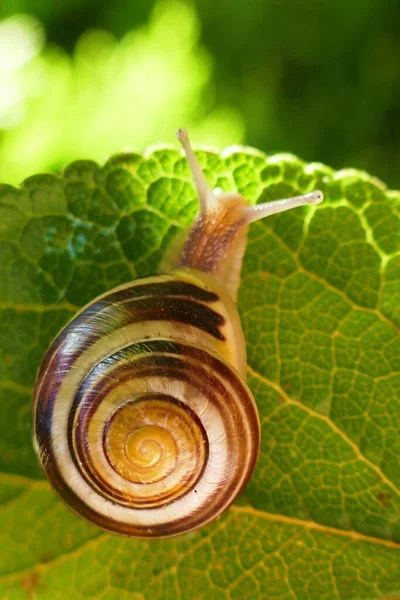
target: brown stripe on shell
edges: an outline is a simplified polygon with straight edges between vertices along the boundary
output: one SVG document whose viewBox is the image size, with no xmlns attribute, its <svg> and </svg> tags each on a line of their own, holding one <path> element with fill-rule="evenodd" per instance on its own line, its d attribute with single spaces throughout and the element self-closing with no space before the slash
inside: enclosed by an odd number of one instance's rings
<svg viewBox="0 0 400 600">
<path fill-rule="evenodd" d="M 133 323 L 155 320 L 188 324 L 208 333 L 222 342 L 225 338 L 221 331 L 225 322 L 224 317 L 202 302 L 212 303 L 219 301 L 217 294 L 188 282 L 167 280 L 153 283 L 139 284 L 109 294 L 92 303 L 80 313 L 60 332 L 43 359 L 36 381 L 33 408 L 36 413 L 36 406 L 40 398 L 45 412 L 47 400 L 50 396 L 49 381 L 58 388 L 63 378 L 63 374 L 69 370 L 77 358 L 97 340 L 105 336 L 110 332 Z M 74 351 L 64 352 L 65 345 L 71 332 L 74 332 Z M 47 375 L 51 369 L 52 374 L 57 373 L 56 381 Z"/>
<path fill-rule="evenodd" d="M 174 536 L 192 531 L 203 526 L 219 517 L 230 507 L 237 497 L 243 490 L 248 482 L 247 478 L 242 480 L 241 485 L 235 490 L 235 494 L 225 503 L 219 503 L 219 506 L 207 507 L 207 512 L 200 515 L 197 513 L 188 517 L 186 516 L 171 522 L 157 524 L 149 526 L 135 525 L 108 517 L 98 512 L 91 507 L 82 503 L 82 499 L 67 485 L 55 462 L 51 461 L 47 470 L 47 475 L 54 489 L 59 495 L 61 499 L 69 508 L 92 524 L 95 524 L 105 530 L 110 532 L 128 536 L 135 536 L 145 538 L 157 538 L 161 537 Z M 254 469 L 257 457 L 257 454 L 250 467 L 252 472 Z"/>
<path fill-rule="evenodd" d="M 112 291 L 89 304 L 59 333 L 44 359 L 41 365 L 40 372 L 44 371 L 56 349 L 62 345 L 69 333 L 72 326 L 84 328 L 86 324 L 91 330 L 93 320 L 102 321 L 106 329 L 100 333 L 107 334 L 108 329 L 115 327 L 120 321 L 112 322 L 121 307 L 125 309 L 127 304 L 134 300 L 140 299 L 145 300 L 152 297 L 156 299 L 168 297 L 185 298 L 207 304 L 220 301 L 218 295 L 213 292 L 186 281 L 154 278 L 156 282 L 143 284 L 133 282 L 131 286 L 114 292 Z M 122 326 L 130 322 L 124 320 Z"/>
<path fill-rule="evenodd" d="M 235 373 L 225 364 L 215 357 L 197 348 L 182 344 L 172 343 L 168 340 L 158 340 L 149 344 L 141 342 L 143 348 L 149 350 L 149 346 L 165 352 L 171 352 L 175 347 L 176 356 L 163 356 L 164 365 L 160 367 L 161 372 L 169 363 L 169 368 L 176 367 L 170 376 L 187 376 L 191 382 L 198 386 L 202 385 L 209 390 L 211 385 L 212 390 L 220 392 L 223 398 L 222 405 L 228 412 L 234 408 L 229 402 L 229 394 L 221 382 L 216 380 L 202 365 L 208 365 L 212 371 L 223 379 L 228 379 L 230 385 L 239 396 L 243 409 L 247 413 L 246 418 L 250 418 L 249 424 L 247 428 L 243 425 L 243 429 L 248 434 L 240 436 L 240 450 L 246 459 L 244 463 L 239 462 L 236 467 L 235 477 L 231 481 L 222 494 L 210 499 L 210 502 L 192 515 L 167 523 L 160 523 L 150 527 L 133 525 L 107 518 L 82 502 L 63 480 L 55 461 L 51 461 L 47 471 L 55 486 L 66 502 L 77 512 L 89 520 L 108 530 L 128 535 L 139 535 L 143 537 L 155 537 L 169 535 L 173 535 L 196 528 L 215 518 L 230 505 L 245 485 L 254 468 L 257 458 L 259 443 L 259 429 L 257 413 L 253 401 L 247 390 Z M 181 363 L 182 356 L 191 357 L 195 363 L 199 364 L 198 376 L 194 382 Z M 150 376 L 151 366 L 147 357 L 141 357 L 137 360 L 146 371 L 145 376 Z M 241 416 L 240 410 L 236 417 Z"/>
<path fill-rule="evenodd" d="M 89 485 L 94 486 L 112 500 L 126 506 L 138 507 L 146 504 L 139 501 L 129 501 L 124 494 L 110 486 L 96 470 L 91 460 L 89 449 L 85 443 L 88 425 L 94 414 L 116 382 L 120 385 L 131 378 L 149 379 L 156 376 L 184 381 L 191 384 L 197 389 L 225 414 L 224 421 L 228 422 L 238 416 L 234 413 L 235 405 L 231 400 L 230 395 L 219 379 L 212 375 L 224 366 L 219 360 L 211 365 L 211 371 L 207 371 L 201 366 L 209 360 L 209 354 L 196 348 L 193 354 L 191 347 L 166 341 L 155 341 L 151 343 L 138 343 L 135 347 L 127 347 L 95 366 L 76 394 L 70 414 L 67 436 L 71 454 L 76 466 Z M 248 397 L 247 392 L 241 387 L 235 391 L 240 394 L 240 403 L 245 404 Z M 159 353 L 142 356 L 140 352 L 141 347 L 147 351 L 152 350 Z M 198 360 L 195 364 L 183 359 L 186 354 Z M 135 361 L 127 364 L 129 351 Z M 174 350 L 178 353 L 178 357 L 168 355 Z M 91 380 L 96 384 L 91 387 Z M 230 375 L 227 370 L 224 375 Z M 87 392 L 86 387 L 92 388 Z"/>
<path fill-rule="evenodd" d="M 155 507 L 158 505 L 164 505 L 184 496 L 192 490 L 201 476 L 207 463 L 208 451 L 208 440 L 200 419 L 193 411 L 190 407 L 186 406 L 186 410 L 190 413 L 193 419 L 201 430 L 204 432 L 203 440 L 206 450 L 206 460 L 203 467 L 195 481 L 193 481 L 189 487 L 185 481 L 179 483 L 184 488 L 178 497 L 175 489 L 172 489 L 168 495 L 162 497 L 155 495 L 148 500 L 137 498 L 127 498 L 126 494 L 111 486 L 107 480 L 96 470 L 90 454 L 90 450 L 84 442 L 87 431 L 89 425 L 88 420 L 91 415 L 85 415 L 85 422 L 80 424 L 77 428 L 68 430 L 68 443 L 72 459 L 77 469 L 88 485 L 93 489 L 97 490 L 115 504 L 137 509 Z M 136 402 L 146 402 L 145 396 L 147 395 L 153 399 L 158 397 L 168 402 L 179 404 L 184 404 L 179 400 L 163 394 L 150 393 L 148 394 L 141 394 L 139 398 L 133 400 Z M 142 375 L 139 376 L 142 378 L 149 377 L 153 374 L 150 368 Z M 107 423 L 105 423 L 103 438 L 103 448 L 104 446 L 104 436 L 106 433 Z M 105 452 L 108 463 L 112 466 Z M 125 380 L 121 378 L 121 383 Z"/>
<path fill-rule="evenodd" d="M 44 457 L 52 455 L 49 443 L 53 405 L 64 376 L 83 352 L 99 339 L 105 337 L 109 332 L 133 323 L 141 322 L 145 320 L 174 321 L 188 324 L 208 333 L 220 341 L 225 340 L 221 330 L 225 322 L 223 316 L 199 301 L 212 303 L 218 301 L 218 294 L 182 280 L 174 281 L 168 278 L 164 280 L 145 284 L 139 284 L 111 293 L 88 306 L 64 328 L 47 352 L 40 368 L 36 383 L 32 410 L 35 434 Z M 74 334 L 73 351 L 65 349 L 70 333 Z M 142 297 L 146 293 L 150 295 L 146 298 Z"/>
</svg>

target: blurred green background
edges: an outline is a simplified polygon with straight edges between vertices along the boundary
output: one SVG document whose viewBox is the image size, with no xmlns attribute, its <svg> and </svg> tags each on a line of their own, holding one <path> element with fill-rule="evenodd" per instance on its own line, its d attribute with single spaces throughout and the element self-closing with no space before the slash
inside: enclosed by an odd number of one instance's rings
<svg viewBox="0 0 400 600">
<path fill-rule="evenodd" d="M 336 168 L 351 166 L 364 169 L 384 180 L 390 187 L 398 187 L 400 111 L 399 101 L 400 59 L 400 13 L 398 0 L 301 0 L 203 0 L 196 3 L 172 0 L 2 0 L 0 4 L 0 181 L 15 183 L 38 171 L 56 171 L 75 158 L 91 158 L 100 161 L 112 153 L 129 148 L 140 150 L 157 142 L 175 144 L 174 131 L 180 125 L 189 127 L 194 143 L 218 148 L 235 143 L 247 143 L 268 152 L 290 151 L 309 161 L 322 161 Z"/>
</svg>

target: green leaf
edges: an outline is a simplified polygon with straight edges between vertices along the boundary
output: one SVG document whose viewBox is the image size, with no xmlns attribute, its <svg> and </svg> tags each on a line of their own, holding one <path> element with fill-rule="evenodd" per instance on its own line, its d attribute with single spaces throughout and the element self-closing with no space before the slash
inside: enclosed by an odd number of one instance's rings
<svg viewBox="0 0 400 600">
<path fill-rule="evenodd" d="M 248 346 L 248 380 L 258 403 L 262 425 L 262 446 L 258 467 L 241 500 L 219 521 L 199 531 L 172 540 L 146 541 L 111 536 L 81 520 L 65 507 L 43 479 L 32 449 L 30 427 L 30 395 L 39 363 L 52 338 L 77 309 L 98 294 L 132 278 L 154 273 L 174 238 L 190 225 L 198 204 L 186 161 L 177 150 L 157 150 L 145 156 L 128 154 L 112 157 L 103 168 L 88 160 L 69 164 L 62 177 L 39 175 L 27 179 L 19 189 L 0 185 L 1 340 L 0 383 L 2 415 L 0 430 L 0 597 L 7 599 L 87 598 L 148 600 L 159 599 L 375 599 L 399 597 L 400 586 L 400 196 L 366 173 L 349 170 L 336 172 L 320 164 L 306 164 L 291 155 L 268 156 L 250 149 L 236 148 L 219 155 L 203 151 L 197 153 L 211 184 L 226 190 L 238 189 L 251 203 L 322 188 L 326 198 L 322 205 L 281 214 L 251 226 L 238 302 Z"/>
</svg>

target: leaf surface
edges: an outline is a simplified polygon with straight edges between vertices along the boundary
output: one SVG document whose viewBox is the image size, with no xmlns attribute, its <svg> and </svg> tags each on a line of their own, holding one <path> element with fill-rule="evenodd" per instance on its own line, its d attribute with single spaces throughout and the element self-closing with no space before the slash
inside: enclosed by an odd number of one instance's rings
<svg viewBox="0 0 400 600">
<path fill-rule="evenodd" d="M 106 290 L 135 277 L 155 273 L 172 241 L 189 226 L 197 210 L 196 195 L 185 159 L 177 150 L 160 149 L 143 156 L 135 154 L 116 155 L 102 167 L 90 161 L 78 161 L 66 167 L 63 176 L 38 175 L 25 180 L 20 189 L 0 185 L 0 387 L 2 414 L 0 425 L 0 597 L 12 600 L 21 598 L 182 599 L 366 599 L 396 598 L 400 590 L 400 195 L 361 171 L 334 171 L 321 164 L 306 164 L 291 155 L 268 156 L 248 148 L 234 148 L 221 155 L 199 150 L 198 156 L 212 186 L 239 191 L 252 203 L 320 189 L 326 194 L 323 205 L 287 212 L 251 226 L 238 302 L 248 348 L 248 380 L 259 407 L 262 426 L 262 446 L 258 467 L 241 500 L 219 521 L 195 533 L 169 540 L 147 541 L 110 536 L 80 519 L 66 509 L 44 480 L 32 449 L 30 427 L 30 398 L 38 364 L 53 337 L 78 308 Z"/>
</svg>

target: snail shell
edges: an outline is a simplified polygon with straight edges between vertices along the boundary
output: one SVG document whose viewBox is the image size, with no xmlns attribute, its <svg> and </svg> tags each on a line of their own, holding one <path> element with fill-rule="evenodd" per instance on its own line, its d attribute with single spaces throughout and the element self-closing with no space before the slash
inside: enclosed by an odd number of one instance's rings
<svg viewBox="0 0 400 600">
<path fill-rule="evenodd" d="M 33 405 L 34 445 L 46 475 L 63 500 L 80 515 L 103 528 L 121 534 L 146 537 L 171 536 L 198 528 L 222 514 L 243 489 L 254 471 L 259 450 L 260 431 L 257 407 L 245 380 L 246 368 L 245 344 L 235 301 L 248 224 L 257 218 L 296 206 L 322 201 L 320 192 L 251 208 L 238 194 L 226 194 L 217 198 L 209 189 L 184 131 L 178 133 L 192 169 L 200 200 L 199 215 L 190 231 L 181 255 L 179 268 L 170 274 L 137 280 L 114 289 L 91 302 L 61 331 L 44 357 L 35 385 Z"/>
</svg>

